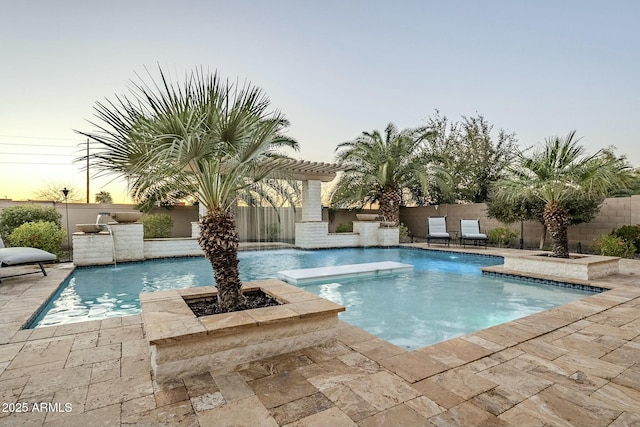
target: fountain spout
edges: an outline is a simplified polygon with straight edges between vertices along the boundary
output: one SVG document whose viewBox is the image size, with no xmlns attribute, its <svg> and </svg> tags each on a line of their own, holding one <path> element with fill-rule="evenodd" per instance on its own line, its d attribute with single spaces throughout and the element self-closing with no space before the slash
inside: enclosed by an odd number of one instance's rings
<svg viewBox="0 0 640 427">
<path fill-rule="evenodd" d="M 100 224 L 100 223 L 102 216 L 110 216 L 110 213 L 108 212 L 99 212 L 97 216 L 96 223 L 96 224 Z"/>
</svg>

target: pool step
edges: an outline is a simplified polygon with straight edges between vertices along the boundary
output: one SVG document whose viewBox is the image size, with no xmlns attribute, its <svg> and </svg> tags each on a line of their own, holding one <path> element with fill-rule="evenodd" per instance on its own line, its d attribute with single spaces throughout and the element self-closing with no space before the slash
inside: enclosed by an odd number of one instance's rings
<svg viewBox="0 0 640 427">
<path fill-rule="evenodd" d="M 380 262 L 366 263 L 325 267 L 278 271 L 278 278 L 294 285 L 344 278 L 348 278 L 364 276 L 388 274 L 410 271 L 413 269 L 413 265 L 390 261 L 382 261 Z"/>
</svg>

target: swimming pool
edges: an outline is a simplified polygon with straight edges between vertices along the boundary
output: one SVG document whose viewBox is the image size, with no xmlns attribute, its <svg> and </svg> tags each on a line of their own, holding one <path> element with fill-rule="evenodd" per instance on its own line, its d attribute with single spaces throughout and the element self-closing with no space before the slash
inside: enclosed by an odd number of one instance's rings
<svg viewBox="0 0 640 427">
<path fill-rule="evenodd" d="M 406 248 L 356 248 L 312 251 L 291 249 L 239 252 L 241 279 L 245 281 L 276 277 L 280 270 L 341 265 L 380 261 L 395 261 L 414 265 L 414 271 L 387 276 L 334 280 L 329 283 L 319 283 L 301 286 L 307 290 L 347 307 L 341 319 L 402 347 L 413 349 L 509 321 L 590 295 L 593 292 L 546 285 L 508 278 L 481 275 L 480 267 L 502 263 L 502 258 Z M 139 313 L 139 292 L 212 285 L 213 277 L 209 262 L 203 258 L 180 258 L 76 269 L 31 324 L 32 328 Z"/>
</svg>

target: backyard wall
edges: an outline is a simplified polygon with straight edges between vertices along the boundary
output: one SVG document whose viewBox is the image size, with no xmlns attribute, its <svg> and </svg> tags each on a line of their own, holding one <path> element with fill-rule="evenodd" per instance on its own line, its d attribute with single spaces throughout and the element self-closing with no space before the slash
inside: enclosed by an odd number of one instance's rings
<svg viewBox="0 0 640 427">
<path fill-rule="evenodd" d="M 508 227 L 520 234 L 520 223 L 505 225 L 494 219 L 488 218 L 486 214 L 486 204 L 457 204 L 419 207 L 401 208 L 400 221 L 409 229 L 415 241 L 423 241 L 427 233 L 427 217 L 447 215 L 448 232 L 454 233 L 459 231 L 460 219 L 480 219 L 481 229 L 484 233 L 496 227 Z M 597 217 L 589 223 L 569 227 L 568 234 L 572 252 L 576 250 L 578 242 L 586 250 L 592 243 L 594 239 L 624 225 L 640 224 L 640 194 L 636 196 L 606 199 Z M 251 241 L 266 240 L 264 233 L 270 225 L 278 224 L 278 216 L 272 208 L 259 208 L 238 207 L 235 215 L 241 241 Z M 99 212 L 120 212 L 135 211 L 134 205 L 124 204 L 93 204 L 69 203 L 67 207 L 69 214 L 69 225 L 72 232 L 77 231 L 75 224 L 86 223 L 94 223 Z M 167 213 L 174 218 L 172 237 L 191 237 L 191 222 L 199 220 L 197 206 L 177 206 L 170 209 L 154 208 L 151 213 Z M 301 221 L 301 209 L 283 208 L 278 210 L 281 219 L 279 239 L 292 241 L 294 237 L 295 223 Z M 337 210 L 330 214 L 329 209 L 323 207 L 322 220 L 329 223 L 329 232 L 333 233 L 339 224 L 357 220 L 355 211 Z M 537 248 L 543 228 L 541 224 L 534 222 L 524 222 L 524 238 L 526 247 Z M 65 203 L 43 202 L 18 202 L 10 200 L 0 199 L 0 211 L 4 208 L 17 205 L 33 204 L 43 206 L 54 206 L 62 215 L 62 225 L 66 228 Z M 376 213 L 377 210 L 365 210 L 359 213 Z M 105 217 L 103 221 L 111 219 Z"/>
<path fill-rule="evenodd" d="M 260 208 L 238 207 L 235 216 L 241 241 L 264 241 L 266 237 L 265 233 L 278 223 L 278 214 L 280 219 L 279 232 L 277 240 L 283 240 L 294 241 L 295 221 L 300 221 L 301 209 L 295 211 L 291 208 L 280 208 L 277 213 L 273 208 L 268 207 Z M 0 211 L 5 208 L 20 205 L 33 205 L 45 207 L 54 207 L 62 216 L 62 228 L 67 229 L 67 222 L 66 211 L 69 215 L 69 226 L 71 233 L 79 231 L 75 224 L 91 224 L 96 222 L 97 217 L 100 212 L 136 212 L 135 206 L 130 204 L 108 204 L 64 203 L 33 201 L 16 201 L 0 199 Z M 163 208 L 153 208 L 150 212 L 151 214 L 168 213 L 174 220 L 171 237 L 173 238 L 192 237 L 191 223 L 199 221 L 198 206 L 175 206 L 169 209 Z M 113 220 L 108 217 L 102 217 L 101 222 L 106 223 Z M 62 246 L 66 247 L 67 243 L 66 237 Z"/>
<path fill-rule="evenodd" d="M 400 215 L 400 220 L 410 231 L 416 241 L 426 240 L 428 216 L 447 216 L 447 227 L 449 232 L 454 233 L 460 231 L 460 219 L 480 219 L 481 231 L 485 233 L 496 227 L 508 227 L 520 234 L 520 222 L 507 225 L 486 216 L 487 207 L 485 203 L 459 205 L 459 204 L 419 207 L 401 208 Z M 591 223 L 570 226 L 568 230 L 568 236 L 570 244 L 570 250 L 575 251 L 579 242 L 584 250 L 591 246 L 594 239 L 624 225 L 633 225 L 640 224 L 640 194 L 636 196 L 606 199 L 595 219 Z M 538 247 L 543 228 L 539 222 L 524 222 L 524 239 L 526 247 L 534 248 Z M 550 244 L 549 236 L 546 243 Z"/>
<path fill-rule="evenodd" d="M 100 212 L 136 212 L 135 206 L 130 204 L 103 204 L 69 203 L 65 207 L 65 203 L 31 201 L 25 202 L 19 202 L 1 199 L 0 202 L 0 211 L 5 208 L 18 205 L 34 205 L 44 207 L 54 207 L 62 216 L 61 222 L 63 229 L 67 229 L 67 218 L 66 213 L 68 210 L 69 220 L 68 222 L 71 233 L 79 231 L 76 227 L 76 224 L 91 224 L 96 222 L 97 217 Z M 191 237 L 191 221 L 198 221 L 198 210 L 197 206 L 175 206 L 170 209 L 160 208 L 153 208 L 150 214 L 165 213 L 171 215 L 174 220 L 174 224 L 171 237 Z M 101 222 L 106 223 L 114 220 L 108 217 L 102 217 Z M 65 238 L 63 245 L 66 248 L 67 241 Z"/>
</svg>

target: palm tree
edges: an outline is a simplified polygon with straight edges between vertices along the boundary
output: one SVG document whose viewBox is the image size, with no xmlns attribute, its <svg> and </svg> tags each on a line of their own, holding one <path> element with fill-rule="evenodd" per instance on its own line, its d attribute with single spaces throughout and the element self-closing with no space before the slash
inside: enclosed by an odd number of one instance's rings
<svg viewBox="0 0 640 427">
<path fill-rule="evenodd" d="M 612 189 L 624 186 L 628 179 L 629 168 L 623 160 L 614 156 L 607 150 L 601 150 L 590 156 L 585 155 L 585 150 L 575 138 L 575 131 L 571 131 L 565 138 L 556 137 L 546 138 L 544 148 L 529 156 L 519 153 L 514 166 L 510 168 L 510 176 L 497 182 L 495 188 L 495 197 L 507 201 L 515 201 L 522 199 L 538 198 L 544 202 L 543 218 L 553 243 L 553 255 L 557 257 L 569 258 L 567 231 L 570 220 L 568 209 L 571 204 L 578 200 L 603 200 Z"/>
<path fill-rule="evenodd" d="M 101 191 L 95 194 L 95 202 L 98 203 L 111 204 L 113 200 L 111 195 L 109 192 L 105 191 Z"/>
<path fill-rule="evenodd" d="M 393 123 L 388 123 L 383 137 L 377 129 L 372 132 L 364 132 L 354 140 L 339 144 L 336 149 L 336 160 L 347 168 L 334 188 L 331 198 L 333 205 L 356 207 L 360 208 L 368 203 L 377 202 L 379 206 L 379 214 L 390 222 L 399 224 L 399 208 L 406 197 L 427 193 L 430 185 L 435 181 L 440 188 L 445 186 L 447 175 L 442 168 L 428 165 L 424 160 L 423 139 L 425 129 L 410 129 L 399 131 Z"/>
<path fill-rule="evenodd" d="M 207 210 L 200 222 L 201 235 L 199 242 L 213 269 L 218 293 L 218 303 L 221 311 L 234 311 L 242 308 L 245 302 L 239 277 L 237 252 L 239 241 L 232 210 L 241 192 L 254 189 L 257 182 L 278 177 L 285 155 L 277 150 L 285 148 L 298 149 L 297 142 L 281 133 L 289 124 L 279 112 L 268 112 L 270 102 L 260 89 L 248 84 L 241 86 L 221 80 L 217 73 L 208 76 L 201 70 L 190 73 L 182 85 L 170 84 L 160 68 L 161 82 L 135 83 L 131 86 L 132 100 L 126 96 L 117 97 L 117 102 L 97 103 L 96 116 L 102 121 L 96 132 L 78 132 L 101 144 L 101 150 L 91 156 L 91 168 L 103 174 L 114 174 L 127 178 L 133 198 L 137 200 L 169 200 L 172 195 L 192 196 Z"/>
</svg>

